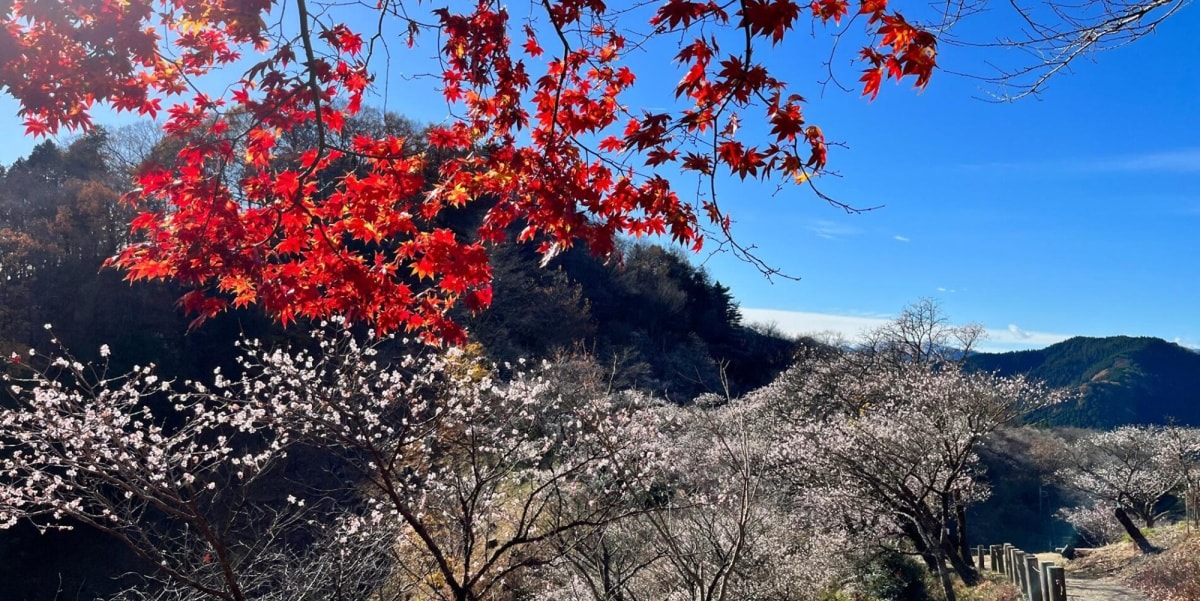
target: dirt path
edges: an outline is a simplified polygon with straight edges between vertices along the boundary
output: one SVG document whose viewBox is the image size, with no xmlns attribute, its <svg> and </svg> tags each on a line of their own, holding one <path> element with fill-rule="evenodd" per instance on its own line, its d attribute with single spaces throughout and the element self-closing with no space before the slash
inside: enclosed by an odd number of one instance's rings
<svg viewBox="0 0 1200 601">
<path fill-rule="evenodd" d="M 1068 601 L 1148 601 L 1148 598 L 1111 578 L 1090 579 L 1068 578 L 1066 586 Z"/>
</svg>

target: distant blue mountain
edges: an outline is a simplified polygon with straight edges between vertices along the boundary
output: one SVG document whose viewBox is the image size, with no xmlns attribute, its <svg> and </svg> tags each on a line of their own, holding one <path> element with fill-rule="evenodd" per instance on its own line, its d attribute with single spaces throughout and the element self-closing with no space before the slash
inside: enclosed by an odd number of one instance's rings
<svg viewBox="0 0 1200 601">
<path fill-rule="evenodd" d="M 1064 387 L 1076 392 L 1076 399 L 1032 416 L 1032 420 L 1055 426 L 1069 426 L 1107 429 L 1126 424 L 1166 424 L 1170 419 L 1181 425 L 1200 426 L 1200 353 L 1158 338 L 1115 336 L 1102 338 L 1076 337 L 1039 350 L 998 353 L 978 353 L 967 358 L 967 366 L 1006 375 L 1027 374 L 1055 387 Z"/>
</svg>

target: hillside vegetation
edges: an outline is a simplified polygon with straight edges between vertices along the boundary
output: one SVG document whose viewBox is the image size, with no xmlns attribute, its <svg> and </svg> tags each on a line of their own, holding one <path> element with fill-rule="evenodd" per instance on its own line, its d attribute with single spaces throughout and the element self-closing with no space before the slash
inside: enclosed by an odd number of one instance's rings
<svg viewBox="0 0 1200 601">
<path fill-rule="evenodd" d="M 294 324 L 287 331 L 252 310 L 235 310 L 211 319 L 198 328 L 189 329 L 190 318 L 173 304 L 185 291 L 173 284 L 123 281 L 121 272 L 103 267 L 104 260 L 129 240 L 124 224 L 133 216 L 119 200 L 122 163 L 113 159 L 129 148 L 129 132 L 98 132 L 68 144 L 42 143 L 27 157 L 0 171 L 0 356 L 55 353 L 54 337 L 82 363 L 104 360 L 113 374 L 151 363 L 180 380 L 210 378 L 215 368 L 238 374 L 233 344 L 242 336 L 276 344 L 303 344 L 312 324 Z M 546 359 L 589 367 L 607 388 L 644 390 L 683 405 L 702 393 L 741 393 L 771 382 L 792 360 L 796 343 L 744 327 L 730 291 L 678 252 L 644 244 L 627 244 L 618 260 L 604 262 L 583 251 L 567 251 L 545 266 L 528 245 L 498 244 L 491 259 L 496 275 L 496 301 L 488 311 L 457 316 L 469 327 L 479 353 L 499 363 Z M 108 596 L 131 583 L 119 575 L 147 570 L 125 546 L 85 528 L 45 533 L 25 522 L 0 533 L 0 599 L 51 599 L 65 590 L 79 600 Z M 479 215 L 465 212 L 446 216 L 445 226 L 468 231 Z M 403 130 L 414 125 L 388 117 L 380 123 L 353 124 Z M 11 362 L 3 369 L 11 375 L 20 373 L 20 363 Z M 103 344 L 112 359 L 100 355 Z"/>
<path fill-rule="evenodd" d="M 1070 561 L 1058 560 L 1064 563 L 1069 577 L 1090 579 L 1099 578 L 1115 580 L 1143 593 L 1153 601 L 1188 601 L 1200 599 L 1200 541 L 1200 532 L 1195 527 L 1189 528 L 1181 522 L 1148 531 L 1146 536 L 1161 552 L 1150 554 L 1141 554 L 1133 542 L 1126 540 L 1089 550 L 1086 554 Z"/>
<path fill-rule="evenodd" d="M 1106 429 L 1125 424 L 1164 424 L 1171 420 L 1182 425 L 1200 425 L 1200 354 L 1157 338 L 1114 336 L 1103 338 L 1075 337 L 1043 349 L 995 354 L 982 353 L 971 356 L 967 363 L 972 367 L 1005 375 L 1024 374 L 1043 381 L 1050 386 L 1068 388 L 1076 392 L 1075 400 L 1046 410 L 1030 418 L 1047 425 Z"/>
</svg>

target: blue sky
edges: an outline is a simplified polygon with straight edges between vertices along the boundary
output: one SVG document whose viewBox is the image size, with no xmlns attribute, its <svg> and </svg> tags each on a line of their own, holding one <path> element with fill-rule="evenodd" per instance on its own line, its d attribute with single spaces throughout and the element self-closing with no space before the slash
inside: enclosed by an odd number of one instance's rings
<svg viewBox="0 0 1200 601">
<path fill-rule="evenodd" d="M 810 100 L 805 112 L 832 139 L 850 147 L 831 149 L 830 164 L 841 176 L 821 178 L 821 190 L 851 205 L 884 207 L 863 214 L 846 214 L 821 202 L 805 189 L 721 182 L 721 202 L 733 216 L 739 241 L 757 246 L 757 256 L 801 280 L 767 280 L 754 267 L 725 254 L 696 256 L 716 279 L 730 286 L 749 321 L 769 321 L 792 333 L 837 330 L 849 336 L 896 314 L 903 306 L 925 296 L 938 299 L 951 320 L 981 322 L 991 331 L 990 350 L 1039 347 L 1073 335 L 1148 335 L 1200 346 L 1200 90 L 1199 9 L 1188 7 L 1138 43 L 1079 62 L 1073 70 L 1054 79 L 1042 95 L 1008 104 L 984 101 L 990 89 L 977 80 L 938 72 L 925 92 L 888 82 L 875 102 L 816 83 L 816 71 L 784 73 Z M 421 120 L 444 119 L 446 106 L 413 97 L 399 67 L 379 104 Z M 14 102 L 0 96 L 0 163 L 9 164 L 36 143 L 23 137 Z M 952 71 L 985 72 L 979 52 L 942 45 L 938 63 Z M 779 64 L 818 65 L 821 52 L 784 45 L 775 50 Z M 648 62 L 641 77 L 678 76 Z M 971 30 L 990 33 L 988 15 L 979 15 Z M 852 83 L 861 66 L 852 65 L 840 73 Z M 814 57 L 797 61 L 792 52 Z M 693 184 L 680 179 L 681 191 Z"/>
<path fill-rule="evenodd" d="M 905 86 L 887 89 L 870 105 L 853 94 L 827 95 L 808 111 L 816 120 L 826 110 L 833 125 L 822 124 L 827 134 L 851 145 L 829 157 L 843 177 L 822 182 L 823 191 L 857 206 L 886 205 L 880 210 L 851 216 L 830 208 L 796 190 L 734 207 L 740 237 L 759 246 L 760 257 L 803 279 L 769 283 L 750 267 L 718 254 L 705 263 L 710 272 L 733 290 L 749 320 L 773 322 L 791 332 L 836 330 L 848 335 L 895 315 L 902 307 L 922 297 L 935 297 L 952 320 L 981 322 L 990 330 L 989 350 L 1033 349 L 1073 335 L 1150 335 L 1192 346 L 1200 344 L 1200 75 L 1194 32 L 1200 29 L 1200 11 L 1190 6 L 1138 43 L 1077 64 L 1073 72 L 1054 79 L 1041 97 L 1001 104 L 974 99 L 988 92 L 978 81 L 939 73 L 926 91 L 917 95 Z M 980 72 L 969 53 L 943 47 L 939 61 L 950 69 Z"/>
</svg>

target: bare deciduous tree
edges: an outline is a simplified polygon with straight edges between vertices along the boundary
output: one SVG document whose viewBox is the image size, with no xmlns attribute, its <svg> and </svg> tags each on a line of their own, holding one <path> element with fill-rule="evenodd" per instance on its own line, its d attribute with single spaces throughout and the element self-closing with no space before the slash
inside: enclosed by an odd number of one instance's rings
<svg viewBox="0 0 1200 601">
<path fill-rule="evenodd" d="M 974 323 L 958 326 L 952 325 L 936 300 L 929 298 L 924 298 L 904 308 L 896 319 L 867 333 L 861 349 L 863 355 L 871 357 L 873 361 L 884 360 L 896 363 L 959 363 L 973 351 L 977 343 L 985 338 L 985 330 L 981 324 Z"/>
<path fill-rule="evenodd" d="M 994 95 L 997 100 L 1012 101 L 1042 92 L 1054 77 L 1069 71 L 1079 62 L 1101 53 L 1123 47 L 1155 32 L 1156 28 L 1191 4 L 1191 0 L 1087 0 L 1080 2 L 1065 0 L 1015 0 L 1006 4 L 1013 14 L 1006 14 L 1005 8 L 981 0 L 960 0 L 944 4 L 942 9 L 943 25 L 941 40 L 945 43 L 1001 50 L 1009 56 L 994 55 L 1006 62 L 991 62 L 992 73 L 977 73 L 973 75 L 1000 88 Z M 991 41 L 962 37 L 954 32 L 960 20 L 980 12 L 994 23 L 1016 22 L 1016 31 L 1000 35 Z"/>
</svg>

